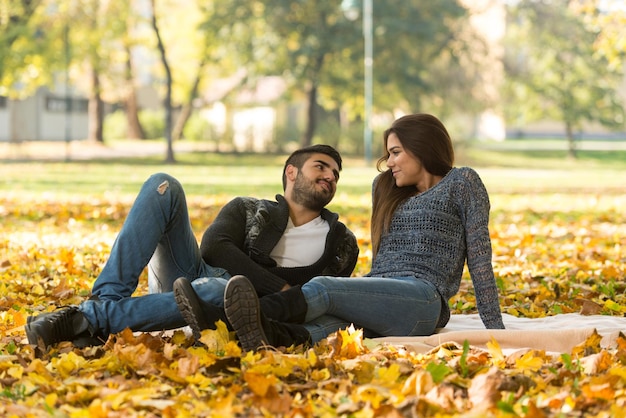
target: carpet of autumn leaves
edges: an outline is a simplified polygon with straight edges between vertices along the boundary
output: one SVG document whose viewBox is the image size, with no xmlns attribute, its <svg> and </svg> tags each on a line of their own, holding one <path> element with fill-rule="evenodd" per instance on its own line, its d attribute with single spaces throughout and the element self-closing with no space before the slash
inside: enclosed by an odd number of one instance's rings
<svg viewBox="0 0 626 418">
<path fill-rule="evenodd" d="M 506 356 L 493 340 L 487 350 L 447 343 L 423 355 L 364 339 L 358 329 L 341 330 L 313 348 L 295 347 L 243 354 L 225 327 L 203 332 L 201 345 L 194 345 L 183 329 L 156 334 L 134 334 L 128 331 L 110 337 L 105 346 L 78 349 L 65 342 L 42 354 L 27 344 L 23 327 L 28 316 L 85 300 L 132 202 L 102 197 L 61 199 L 53 195 L 30 197 L 17 194 L 0 197 L 0 385 L 0 416 L 33 417 L 110 417 L 135 416 L 158 417 L 245 416 L 329 417 L 498 416 L 543 417 L 577 416 L 626 417 L 626 338 L 618 338 L 616 347 L 602 348 L 597 335 L 568 353 L 525 352 Z M 528 194 L 492 196 L 492 237 L 495 273 L 502 293 L 502 311 L 516 316 L 537 317 L 570 312 L 624 316 L 626 312 L 626 198 L 622 195 Z M 367 210 L 342 212 L 344 221 L 356 232 L 362 249 L 356 273 L 366 272 L 370 261 Z M 189 197 L 194 230 L 200 235 L 227 198 L 203 198 Z M 459 293 L 450 303 L 455 314 L 476 313 L 471 281 L 465 276 Z M 147 291 L 145 277 L 137 294 Z"/>
</svg>

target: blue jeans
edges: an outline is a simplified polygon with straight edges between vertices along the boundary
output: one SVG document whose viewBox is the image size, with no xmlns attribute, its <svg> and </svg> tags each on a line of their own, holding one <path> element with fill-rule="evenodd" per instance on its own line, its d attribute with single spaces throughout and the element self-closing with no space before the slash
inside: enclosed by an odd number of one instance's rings
<svg viewBox="0 0 626 418">
<path fill-rule="evenodd" d="M 177 307 L 172 291 L 174 281 L 179 277 L 186 277 L 191 281 L 202 300 L 222 306 L 225 283 L 230 276 L 224 269 L 212 267 L 202 259 L 197 241 L 192 231 L 184 191 L 179 182 L 170 175 L 159 173 L 151 176 L 143 185 L 111 250 L 110 256 L 93 286 L 92 295 L 97 296 L 97 300 L 91 299 L 82 303 L 79 308 L 93 327 L 92 331 L 105 336 L 119 332 L 128 327 L 134 331 L 154 331 L 176 328 L 187 325 Z M 131 297 L 138 285 L 138 280 L 147 264 L 150 295 Z M 194 280 L 200 277 L 221 278 L 217 280 Z"/>
<path fill-rule="evenodd" d="M 326 338 L 329 334 L 352 324 L 356 327 L 364 329 L 366 336 L 409 336 L 430 335 L 434 333 L 439 318 L 442 300 L 434 285 L 426 280 L 409 277 L 384 278 L 372 277 L 353 278 L 320 276 L 314 278 L 301 287 L 308 306 L 304 325 L 309 332 L 314 343 Z"/>
</svg>

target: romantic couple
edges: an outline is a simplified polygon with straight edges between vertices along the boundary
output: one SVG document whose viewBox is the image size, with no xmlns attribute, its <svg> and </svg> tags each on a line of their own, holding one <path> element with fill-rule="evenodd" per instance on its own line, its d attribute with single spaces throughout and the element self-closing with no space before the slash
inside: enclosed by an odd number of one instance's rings
<svg viewBox="0 0 626 418">
<path fill-rule="evenodd" d="M 490 206 L 488 194 L 478 174 L 469 167 L 454 168 L 454 153 L 451 138 L 442 122 L 430 114 L 412 114 L 396 119 L 384 133 L 384 154 L 376 163 L 380 174 L 373 180 L 371 234 L 373 259 L 370 273 L 363 277 L 351 277 L 359 252 L 355 235 L 326 207 L 334 196 L 342 167 L 342 156 L 329 145 L 315 145 L 294 151 L 286 160 L 282 177 L 284 194 L 270 200 L 239 196 L 225 205 L 203 235 L 199 246 L 192 232 L 183 188 L 175 178 L 161 173 L 152 175 L 143 185 L 112 248 L 110 256 L 94 284 L 90 298 L 80 304 L 29 317 L 25 327 L 29 343 L 43 348 L 67 340 L 80 347 L 104 343 L 110 334 L 127 329 L 144 332 L 178 328 L 189 325 L 196 339 L 220 319 L 235 333 L 244 350 L 315 343 L 350 324 L 363 329 L 366 336 L 428 336 L 447 324 L 451 314 L 447 301 L 457 293 L 466 261 L 473 284 L 479 313 L 486 328 L 504 329 L 491 259 L 492 251 L 488 227 Z M 147 264 L 150 294 L 133 297 L 140 275 Z"/>
</svg>

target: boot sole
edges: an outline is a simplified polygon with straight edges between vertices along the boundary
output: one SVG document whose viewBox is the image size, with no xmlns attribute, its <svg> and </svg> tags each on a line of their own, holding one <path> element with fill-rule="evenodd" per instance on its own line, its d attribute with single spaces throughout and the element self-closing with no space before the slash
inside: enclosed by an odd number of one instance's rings
<svg viewBox="0 0 626 418">
<path fill-rule="evenodd" d="M 198 297 L 189 280 L 183 277 L 176 279 L 173 285 L 173 291 L 175 300 L 178 308 L 185 321 L 191 328 L 193 335 L 196 340 L 200 339 L 202 330 L 212 328 L 210 324 L 205 320 L 203 311 Z"/>
<path fill-rule="evenodd" d="M 238 275 L 231 278 L 227 283 L 224 296 L 224 307 L 226 315 L 231 325 L 235 331 L 239 340 L 240 344 L 244 351 L 255 351 L 268 345 L 268 340 L 264 332 L 261 322 L 261 310 L 258 296 L 254 287 L 245 276 Z"/>
</svg>

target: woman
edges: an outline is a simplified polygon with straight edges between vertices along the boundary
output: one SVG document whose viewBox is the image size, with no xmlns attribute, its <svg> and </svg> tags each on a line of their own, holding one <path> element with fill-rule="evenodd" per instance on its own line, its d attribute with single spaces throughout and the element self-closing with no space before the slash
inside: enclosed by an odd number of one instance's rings
<svg viewBox="0 0 626 418">
<path fill-rule="evenodd" d="M 490 205 L 487 192 L 478 174 L 469 167 L 453 168 L 454 152 L 448 132 L 439 119 L 427 114 L 414 114 L 398 118 L 384 134 L 385 155 L 378 161 L 377 167 L 381 173 L 373 183 L 372 244 L 374 257 L 368 277 L 356 278 L 317 277 L 300 287 L 308 308 L 303 325 L 279 323 L 265 318 L 253 288 L 244 276 L 231 279 L 226 287 L 224 303 L 226 314 L 244 349 L 253 350 L 267 344 L 275 346 L 317 342 L 347 323 L 363 328 L 368 336 L 408 336 L 429 335 L 447 324 L 450 317 L 448 300 L 458 292 L 466 260 L 474 288 L 479 314 L 485 326 L 492 329 L 504 328 L 491 261 L 492 253 L 488 227 Z"/>
</svg>

